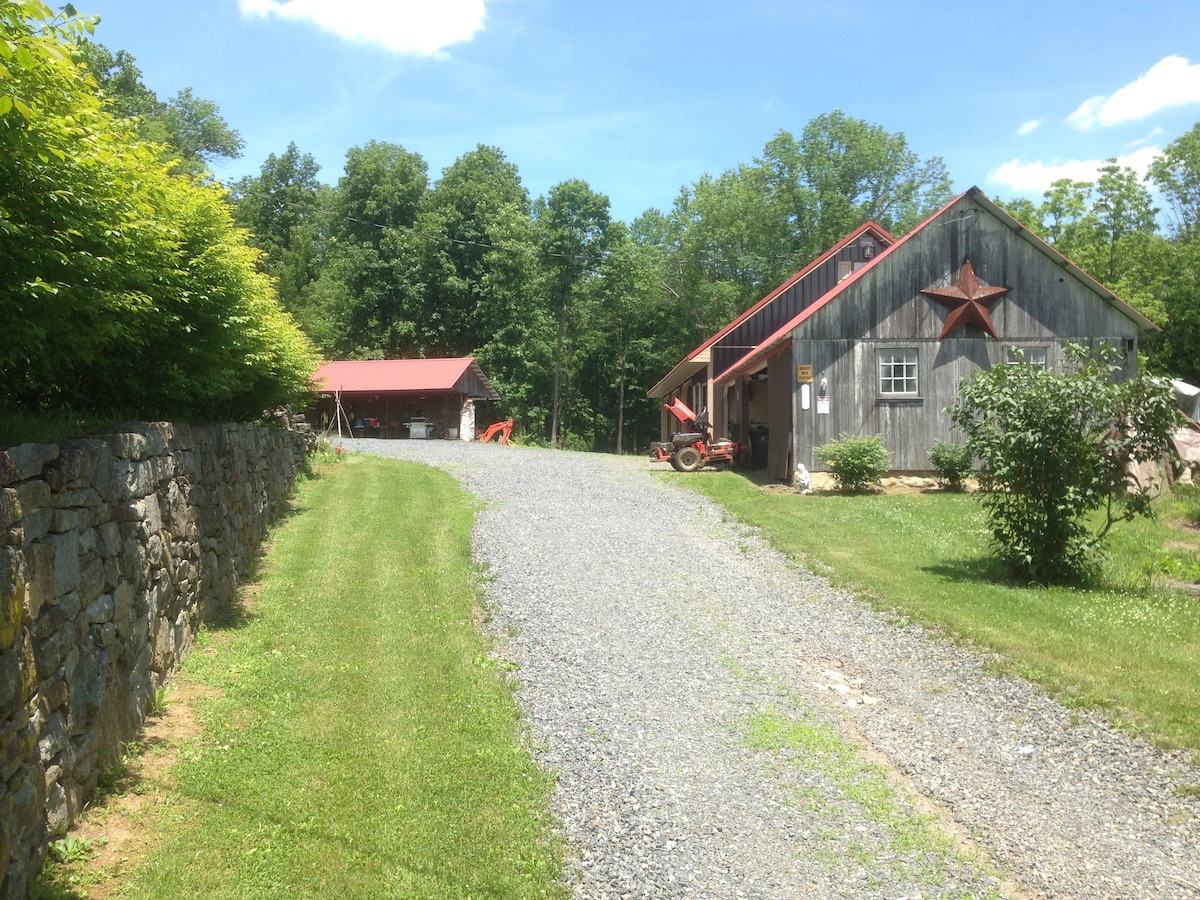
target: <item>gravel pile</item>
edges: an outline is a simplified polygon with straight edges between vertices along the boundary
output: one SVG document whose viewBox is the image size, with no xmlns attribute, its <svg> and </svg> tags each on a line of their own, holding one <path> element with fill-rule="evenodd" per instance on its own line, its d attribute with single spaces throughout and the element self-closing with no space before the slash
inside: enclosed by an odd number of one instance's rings
<svg viewBox="0 0 1200 900">
<path fill-rule="evenodd" d="M 476 527 L 477 556 L 490 567 L 489 590 L 502 651 L 519 666 L 520 694 L 538 760 L 559 775 L 553 802 L 572 853 L 568 878 L 576 897 L 853 898 L 983 897 L 1200 898 L 1200 801 L 1181 789 L 1200 780 L 1182 756 L 1163 753 L 1115 732 L 1090 713 L 1065 710 L 1033 685 L 985 673 L 980 659 L 912 627 L 890 621 L 780 556 L 706 500 L 653 479 L 648 461 L 451 442 L 345 441 L 346 447 L 443 466 L 486 504 Z"/>
</svg>

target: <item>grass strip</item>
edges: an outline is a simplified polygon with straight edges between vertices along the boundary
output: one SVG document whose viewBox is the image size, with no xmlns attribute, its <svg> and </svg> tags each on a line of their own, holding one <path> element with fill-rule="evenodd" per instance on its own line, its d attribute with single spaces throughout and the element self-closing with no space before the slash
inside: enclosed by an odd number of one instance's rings
<svg viewBox="0 0 1200 900">
<path fill-rule="evenodd" d="M 219 696 L 202 704 L 203 737 L 185 746 L 176 770 L 180 800 L 165 827 L 168 837 L 133 874 L 124 891 L 127 897 L 300 897 L 377 898 L 561 897 L 562 852 L 548 811 L 551 780 L 529 757 L 511 690 L 477 626 L 480 606 L 471 554 L 472 505 L 449 475 L 403 462 L 352 456 L 299 488 L 296 513 L 273 537 L 253 604 L 241 622 L 209 635 L 187 662 L 184 677 L 199 679 Z"/>
<path fill-rule="evenodd" d="M 739 727 L 746 747 L 772 754 L 779 764 L 795 770 L 801 777 L 792 789 L 792 801 L 824 824 L 807 839 L 808 849 L 825 857 L 832 867 L 857 866 L 870 872 L 871 887 L 879 888 L 890 882 L 903 882 L 937 892 L 948 873 L 954 873 L 962 884 L 938 895 L 943 897 L 1000 897 L 999 890 L 985 882 L 988 877 L 999 880 L 988 864 L 957 848 L 931 815 L 918 813 L 899 793 L 883 766 L 865 759 L 861 747 L 846 741 L 831 727 L 800 714 L 790 714 L 773 707 L 759 709 L 743 719 Z M 865 820 L 874 834 L 867 836 L 868 825 L 847 825 Z"/>
<path fill-rule="evenodd" d="M 1109 536 L 1108 560 L 1097 587 L 1086 589 L 1010 585 L 1003 579 L 989 550 L 990 535 L 978 500 L 963 494 L 802 495 L 769 492 L 737 473 L 705 473 L 697 475 L 663 474 L 664 478 L 712 498 L 737 518 L 757 528 L 776 549 L 824 568 L 836 580 L 883 610 L 995 653 L 1000 667 L 1044 685 L 1068 705 L 1103 708 L 1115 723 L 1166 748 L 1200 748 L 1200 602 L 1194 594 L 1166 588 L 1157 573 L 1196 570 L 1200 537 L 1170 500 L 1157 521 L 1140 520 L 1117 527 Z"/>
</svg>

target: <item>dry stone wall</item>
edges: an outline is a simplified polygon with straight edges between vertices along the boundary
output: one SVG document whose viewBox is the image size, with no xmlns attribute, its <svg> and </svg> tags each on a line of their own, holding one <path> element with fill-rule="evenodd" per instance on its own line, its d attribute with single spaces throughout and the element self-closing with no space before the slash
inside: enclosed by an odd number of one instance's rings
<svg viewBox="0 0 1200 900">
<path fill-rule="evenodd" d="M 122 743 L 134 739 L 161 683 L 189 651 L 200 622 L 235 600 L 239 577 L 247 571 L 272 519 L 282 511 L 295 477 L 304 465 L 311 436 L 300 431 L 244 425 L 187 426 L 157 423 L 123 426 L 99 437 L 53 445 L 26 444 L 0 451 L 0 898 L 24 898 L 28 879 L 41 866 L 48 840 L 71 826 L 106 766 L 118 761 Z"/>
</svg>

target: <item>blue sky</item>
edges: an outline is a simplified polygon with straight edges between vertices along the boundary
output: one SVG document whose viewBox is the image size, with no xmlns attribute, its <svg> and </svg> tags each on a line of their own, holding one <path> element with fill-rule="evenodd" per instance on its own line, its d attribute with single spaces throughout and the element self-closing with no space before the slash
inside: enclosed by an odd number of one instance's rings
<svg viewBox="0 0 1200 900">
<path fill-rule="evenodd" d="M 186 86 L 215 103 L 247 142 L 243 159 L 215 167 L 223 182 L 256 173 L 264 160 L 293 142 L 320 163 L 322 181 L 337 182 L 348 149 L 374 139 L 400 144 L 425 158 L 432 178 L 479 143 L 497 145 L 516 166 L 534 198 L 568 178 L 581 178 L 611 199 L 614 217 L 629 221 L 649 207 L 669 208 L 682 185 L 753 159 L 780 129 L 798 133 L 815 116 L 837 109 L 904 135 L 920 157 L 941 156 L 958 191 L 976 184 L 991 196 L 1037 198 L 1056 177 L 1088 178 L 1098 161 L 1114 156 L 1142 171 L 1152 155 L 1200 121 L 1200 2 L 1196 0 L 992 0 L 801 2 L 738 0 L 560 2 L 537 0 L 73 0 L 80 11 L 101 16 L 95 39 L 135 55 L 147 85 L 165 99 Z"/>
</svg>

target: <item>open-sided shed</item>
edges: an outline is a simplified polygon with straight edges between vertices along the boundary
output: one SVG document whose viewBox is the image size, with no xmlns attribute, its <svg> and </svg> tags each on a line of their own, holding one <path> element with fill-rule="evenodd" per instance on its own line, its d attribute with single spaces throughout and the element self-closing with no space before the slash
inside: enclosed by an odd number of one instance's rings
<svg viewBox="0 0 1200 900">
<path fill-rule="evenodd" d="M 339 403 L 343 413 L 342 428 L 349 427 L 355 436 L 388 438 L 431 437 L 473 440 L 476 402 L 499 400 L 499 395 L 474 358 L 442 358 L 436 359 L 361 360 L 325 362 L 313 377 L 322 395 L 316 411 L 322 428 L 331 423 L 337 428 Z"/>
</svg>

